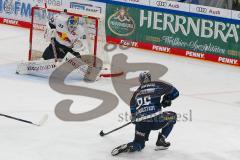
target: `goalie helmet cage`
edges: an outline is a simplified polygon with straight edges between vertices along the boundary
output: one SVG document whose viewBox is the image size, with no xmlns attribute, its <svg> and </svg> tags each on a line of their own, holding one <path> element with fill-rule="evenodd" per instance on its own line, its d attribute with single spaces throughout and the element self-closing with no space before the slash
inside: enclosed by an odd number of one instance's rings
<svg viewBox="0 0 240 160">
<path fill-rule="evenodd" d="M 104 21 L 104 17 L 101 17 L 89 12 L 77 10 L 69 9 L 67 10 L 69 11 L 64 13 L 70 15 L 78 16 L 80 22 L 83 26 L 87 35 L 88 46 L 90 51 L 89 51 L 93 58 L 90 63 L 95 67 L 97 66 L 97 57 L 103 62 L 103 67 L 99 77 L 115 77 L 120 76 L 123 74 L 122 70 L 118 67 L 111 65 L 108 53 L 104 50 L 104 46 L 106 43 L 106 38 Z M 37 6 L 32 8 L 32 18 L 31 22 L 30 35 L 29 43 L 30 45 L 29 50 L 29 54 L 28 61 L 36 60 L 41 58 L 43 53 L 46 48 L 50 43 L 50 41 L 47 41 L 44 37 L 44 32 L 49 19 L 55 14 L 58 14 L 64 11 L 60 10 L 62 9 L 48 8 L 46 12 L 46 8 Z M 114 72 L 110 70 L 114 66 Z"/>
</svg>

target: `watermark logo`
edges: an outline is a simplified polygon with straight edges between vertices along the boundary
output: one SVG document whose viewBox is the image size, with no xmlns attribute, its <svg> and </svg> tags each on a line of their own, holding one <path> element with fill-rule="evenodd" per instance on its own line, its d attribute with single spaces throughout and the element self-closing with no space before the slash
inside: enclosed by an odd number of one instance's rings
<svg viewBox="0 0 240 160">
<path fill-rule="evenodd" d="M 86 61 L 95 57 L 84 54 L 80 59 L 76 58 L 69 60 L 55 70 L 51 75 L 49 79 L 49 83 L 51 88 L 56 91 L 63 94 L 70 95 L 83 96 L 92 98 L 97 99 L 103 102 L 90 111 L 82 113 L 73 113 L 70 111 L 73 100 L 69 99 L 65 99 L 57 103 L 55 109 L 55 113 L 58 118 L 64 121 L 86 121 L 98 118 L 105 115 L 110 112 L 114 110 L 118 105 L 119 100 L 117 96 L 110 92 L 86 87 L 84 86 L 80 86 L 66 85 L 64 82 L 67 76 L 74 71 L 79 69 L 84 71 L 84 66 Z M 127 61 L 128 57 L 126 55 L 120 53 L 114 56 L 113 55 L 112 66 L 122 66 L 124 73 L 123 75 L 116 78 L 112 78 L 112 83 L 115 90 L 118 96 L 128 105 L 132 96 L 134 91 L 130 89 L 139 85 L 138 77 L 129 78 L 127 75 L 128 73 L 137 72 L 148 71 L 152 74 L 152 79 L 156 80 L 163 76 L 168 70 L 166 67 L 160 64 L 148 63 L 128 63 Z M 87 82 L 95 82 L 100 71 L 101 70 L 97 69 L 102 67 L 102 61 L 99 59 L 97 59 L 98 66 L 93 68 L 90 67 L 90 70 L 85 68 L 85 75 L 84 80 Z M 111 67 L 111 71 L 114 73 L 116 68 Z"/>
<path fill-rule="evenodd" d="M 193 112 L 191 109 L 185 112 L 177 113 L 176 112 L 177 118 L 177 122 L 192 122 L 193 120 Z M 128 112 L 122 112 L 124 113 L 119 113 L 117 119 L 118 122 L 121 123 L 125 123 L 131 121 L 131 114 Z"/>
<path fill-rule="evenodd" d="M 115 34 L 119 36 L 129 36 L 134 33 L 136 27 L 134 19 L 128 14 L 128 9 L 127 9 L 123 7 L 119 9 L 117 9 L 117 12 L 110 16 L 107 23 L 110 30 Z"/>
<path fill-rule="evenodd" d="M 114 94 L 104 91 L 94 89 L 86 87 L 67 85 L 64 82 L 65 79 L 72 71 L 80 69 L 84 69 L 85 63 L 77 58 L 73 58 L 68 60 L 62 65 L 55 70 L 51 75 L 49 79 L 49 83 L 51 88 L 56 91 L 60 93 L 68 95 L 69 94 L 95 98 L 96 99 L 102 100 L 102 103 L 98 106 L 92 110 L 87 112 L 81 113 L 72 113 L 70 110 L 73 100 L 69 99 L 65 99 L 61 101 L 56 105 L 55 109 L 55 113 L 58 118 L 64 121 L 86 121 L 94 119 L 102 116 L 110 112 L 116 108 L 118 104 L 118 99 Z M 87 82 L 93 82 L 95 81 L 100 70 L 94 70 L 94 69 L 90 71 L 86 70 L 87 74 L 86 72 L 84 79 Z M 87 60 L 94 58 L 93 56 L 85 55 L 84 55 L 80 58 L 84 60 L 89 59 Z M 97 59 L 100 68 L 102 65 L 102 63 L 100 59 Z"/>
</svg>

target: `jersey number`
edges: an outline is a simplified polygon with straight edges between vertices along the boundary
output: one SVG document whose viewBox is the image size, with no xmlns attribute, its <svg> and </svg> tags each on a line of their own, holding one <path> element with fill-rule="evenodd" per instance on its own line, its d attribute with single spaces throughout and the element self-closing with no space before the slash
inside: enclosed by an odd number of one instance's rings
<svg viewBox="0 0 240 160">
<path fill-rule="evenodd" d="M 57 25 L 61 28 L 65 27 L 61 24 Z"/>
<path fill-rule="evenodd" d="M 151 103 L 151 99 L 150 95 L 142 97 L 141 97 L 137 99 L 138 108 L 139 107 L 141 107 L 143 105 L 149 105 Z"/>
</svg>

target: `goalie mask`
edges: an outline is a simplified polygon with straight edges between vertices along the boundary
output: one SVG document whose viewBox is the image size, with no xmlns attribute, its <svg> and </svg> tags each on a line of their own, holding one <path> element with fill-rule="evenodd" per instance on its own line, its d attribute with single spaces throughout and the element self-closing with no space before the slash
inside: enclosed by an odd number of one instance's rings
<svg viewBox="0 0 240 160">
<path fill-rule="evenodd" d="M 151 74 L 148 72 L 142 72 L 141 74 L 140 72 L 139 79 L 140 84 L 144 84 L 150 82 L 151 82 Z"/>
<path fill-rule="evenodd" d="M 79 17 L 77 16 L 70 16 L 68 19 L 67 24 L 69 32 L 71 32 L 75 31 L 79 23 Z"/>
</svg>

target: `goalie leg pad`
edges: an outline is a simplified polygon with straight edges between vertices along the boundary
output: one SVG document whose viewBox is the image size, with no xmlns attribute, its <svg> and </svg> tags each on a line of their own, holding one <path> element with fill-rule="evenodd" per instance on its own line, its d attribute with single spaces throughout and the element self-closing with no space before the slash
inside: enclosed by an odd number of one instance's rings
<svg viewBox="0 0 240 160">
<path fill-rule="evenodd" d="M 73 72 L 73 74 L 78 74 L 82 76 L 84 80 L 86 80 L 88 82 L 92 82 L 96 81 L 99 76 L 100 69 L 93 67 L 82 61 L 82 59 L 78 58 L 76 58 L 73 54 L 69 53 L 64 57 L 63 61 L 68 63 L 72 65 L 76 69 Z"/>
<path fill-rule="evenodd" d="M 50 59 L 52 60 L 39 60 L 35 61 L 21 62 L 21 63 L 17 65 L 16 73 L 19 74 L 24 75 L 28 74 L 29 75 L 33 75 L 43 77 L 49 77 L 50 75 L 57 66 L 57 64 L 54 59 Z"/>
</svg>

